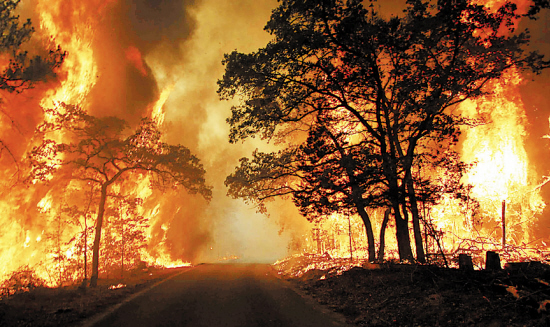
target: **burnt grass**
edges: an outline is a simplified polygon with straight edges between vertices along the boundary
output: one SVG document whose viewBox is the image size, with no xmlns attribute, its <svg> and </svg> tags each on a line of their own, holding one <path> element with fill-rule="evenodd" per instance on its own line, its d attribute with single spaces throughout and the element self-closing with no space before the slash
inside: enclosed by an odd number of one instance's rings
<svg viewBox="0 0 550 327">
<path fill-rule="evenodd" d="M 429 266 L 399 265 L 388 265 L 375 269 L 353 268 L 340 275 L 329 275 L 327 271 L 315 270 L 309 271 L 299 278 L 288 279 L 295 288 L 345 316 L 348 323 L 360 326 L 550 326 L 550 316 L 546 310 L 550 310 L 550 266 L 534 262 L 517 265 L 509 269 L 496 271 L 465 271 Z"/>
<path fill-rule="evenodd" d="M 182 269 L 165 269 L 150 268 L 134 272 L 123 279 L 99 279 L 97 287 L 93 288 L 82 288 L 77 285 L 56 288 L 38 287 L 26 292 L 20 292 L 0 300 L 0 326 L 5 327 L 18 326 L 77 326 L 87 319 L 122 301 L 129 296 L 146 288 L 163 279 L 167 278 Z M 110 286 L 122 284 L 126 286 L 116 289 L 109 289 Z"/>
</svg>

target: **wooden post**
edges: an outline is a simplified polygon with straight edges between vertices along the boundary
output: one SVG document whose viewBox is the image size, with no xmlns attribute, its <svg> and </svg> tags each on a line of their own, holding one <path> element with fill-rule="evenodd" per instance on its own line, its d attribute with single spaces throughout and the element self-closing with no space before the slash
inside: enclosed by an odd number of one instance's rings
<svg viewBox="0 0 550 327">
<path fill-rule="evenodd" d="M 462 270 L 470 271 L 474 270 L 472 259 L 472 257 L 466 254 L 459 254 L 459 269 Z"/>
<path fill-rule="evenodd" d="M 84 282 L 86 282 L 87 278 L 87 212 L 84 216 Z"/>
<path fill-rule="evenodd" d="M 506 203 L 504 199 L 502 202 L 502 249 L 504 249 L 506 245 L 506 217 L 505 219 Z"/>
<path fill-rule="evenodd" d="M 501 270 L 501 266 L 499 254 L 493 251 L 487 251 L 486 254 L 486 270 L 496 271 Z"/>
<path fill-rule="evenodd" d="M 353 261 L 353 256 L 352 239 L 351 221 L 351 219 L 349 215 L 348 215 L 349 233 L 349 237 L 350 255 L 350 261 Z"/>
</svg>

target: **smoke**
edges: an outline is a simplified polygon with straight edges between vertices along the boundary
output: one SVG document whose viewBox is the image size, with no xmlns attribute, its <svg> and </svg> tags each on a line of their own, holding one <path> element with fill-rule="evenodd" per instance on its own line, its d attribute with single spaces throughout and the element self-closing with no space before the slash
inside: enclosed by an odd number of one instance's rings
<svg viewBox="0 0 550 327">
<path fill-rule="evenodd" d="M 154 253 L 160 244 L 167 249 L 173 258 L 192 261 L 210 260 L 236 255 L 246 260 L 273 260 L 286 254 L 287 233 L 280 233 L 280 223 L 285 219 L 306 220 L 296 215 L 275 213 L 268 219 L 240 201 L 227 198 L 224 183 L 225 177 L 232 172 L 240 157 L 248 155 L 260 144 L 252 142 L 242 145 L 230 145 L 228 141 L 228 127 L 225 121 L 229 114 L 230 103 L 219 102 L 216 81 L 223 75 L 224 67 L 220 64 L 224 54 L 233 50 L 252 51 L 264 45 L 270 38 L 263 30 L 276 1 L 243 1 L 221 2 L 210 0 L 197 1 L 167 0 L 160 1 L 144 0 L 135 1 L 127 0 L 119 2 L 105 2 L 100 18 L 80 17 L 89 20 L 94 34 L 90 46 L 93 50 L 95 82 L 84 102 L 91 113 L 98 116 L 113 115 L 125 119 L 135 126 L 141 117 L 149 114 L 162 91 L 169 90 L 170 94 L 164 106 L 165 118 L 165 139 L 168 143 L 185 145 L 202 160 L 207 172 L 207 182 L 214 187 L 213 199 L 209 204 L 197 197 L 183 192 L 164 194 L 153 193 L 144 205 L 150 214 L 159 203 L 159 210 L 152 220 L 150 250 Z M 79 9 L 83 16 L 87 10 L 97 14 L 96 1 L 85 2 Z M 65 28 L 70 29 L 73 16 L 65 17 L 62 10 L 56 18 L 67 22 Z M 297 223 L 299 231 L 303 223 Z M 285 206 L 292 207 L 290 202 Z"/>
<path fill-rule="evenodd" d="M 115 111 L 117 115 L 130 119 L 149 110 L 153 101 L 157 99 L 160 91 L 169 90 L 170 94 L 164 106 L 166 139 L 169 143 L 185 145 L 202 160 L 207 172 L 207 182 L 214 187 L 212 200 L 209 204 L 182 191 L 163 202 L 157 194 L 147 202 L 161 204 L 159 214 L 154 220 L 152 228 L 153 239 L 151 243 L 165 242 L 174 258 L 193 261 L 210 261 L 234 255 L 246 260 L 274 260 L 286 254 L 287 234 L 279 235 L 279 223 L 283 218 L 277 213 L 268 219 L 240 201 L 227 198 L 224 181 L 238 163 L 239 158 L 250 154 L 259 144 L 231 145 L 228 141 L 229 129 L 225 121 L 229 114 L 230 103 L 219 102 L 216 81 L 223 75 L 224 67 L 220 64 L 224 54 L 233 50 L 252 51 L 264 45 L 270 38 L 263 30 L 276 1 L 242 1 L 222 2 L 210 0 L 196 1 L 174 1 L 128 0 L 115 7 L 107 17 L 109 28 L 96 35 L 94 41 L 97 47 L 99 72 L 110 77 L 102 77 L 90 94 L 94 100 L 93 109 L 104 113 L 115 101 L 125 112 Z M 103 42 L 111 35 L 116 35 L 111 41 Z M 292 219 L 305 220 L 296 214 Z"/>
<path fill-rule="evenodd" d="M 196 26 L 196 21 L 191 11 L 202 1 L 176 0 L 126 0 L 124 6 L 128 11 L 128 17 L 130 21 L 130 26 L 134 31 L 139 40 L 139 47 L 145 50 L 152 49 L 161 45 L 166 49 L 170 48 L 175 51 L 173 55 L 178 56 L 182 55 L 184 51 L 179 46 L 181 42 L 191 38 Z"/>
<path fill-rule="evenodd" d="M 208 182 L 214 186 L 212 202 L 202 210 L 196 212 L 201 223 L 208 226 L 211 238 L 203 238 L 198 260 L 211 261 L 235 255 L 246 261 L 271 261 L 286 255 L 289 236 L 292 232 L 300 233 L 307 222 L 295 212 L 287 215 L 283 212 L 294 209 L 290 202 L 277 207 L 268 219 L 240 200 L 232 200 L 226 196 L 225 178 L 234 170 L 239 158 L 247 156 L 263 143 L 255 141 L 234 145 L 228 143 L 229 127 L 225 120 L 229 117 L 231 103 L 218 101 L 216 81 L 224 74 L 224 67 L 220 64 L 224 54 L 237 49 L 243 52 L 254 51 L 263 46 L 270 40 L 270 36 L 263 31 L 263 27 L 268 20 L 272 9 L 276 7 L 276 1 L 242 1 L 222 2 L 204 0 L 193 6 L 194 30 L 188 33 L 189 37 L 178 45 L 182 55 L 178 62 L 173 59 L 174 52 L 165 52 L 166 46 L 161 43 L 156 49 L 149 49 L 146 59 L 162 89 L 169 87 L 173 89 L 165 105 L 168 142 L 185 144 L 198 154 L 206 168 Z M 283 222 L 288 219 L 296 220 L 296 230 L 279 234 Z"/>
</svg>

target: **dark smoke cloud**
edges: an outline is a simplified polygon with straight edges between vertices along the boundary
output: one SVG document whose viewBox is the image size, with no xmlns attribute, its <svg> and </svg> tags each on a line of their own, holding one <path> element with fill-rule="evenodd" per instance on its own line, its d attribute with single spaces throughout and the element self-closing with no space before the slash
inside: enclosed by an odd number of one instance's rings
<svg viewBox="0 0 550 327">
<path fill-rule="evenodd" d="M 131 28 L 127 12 L 128 8 L 122 4 L 115 4 L 104 16 L 100 25 L 95 31 L 93 44 L 94 54 L 98 67 L 97 72 L 97 83 L 89 96 L 92 113 L 99 115 L 114 115 L 127 120 L 135 126 L 143 116 L 146 116 L 149 105 L 157 100 L 159 92 L 158 86 L 149 68 L 144 62 L 142 67 L 145 71 L 145 76 L 136 64 L 136 60 L 129 60 L 127 54 L 130 49 L 135 49 L 138 53 L 143 50 L 136 46 L 140 36 Z"/>
<path fill-rule="evenodd" d="M 168 68 L 185 59 L 186 51 L 182 46 L 192 35 L 196 25 L 195 19 L 190 12 L 200 1 L 162 0 L 126 0 L 119 3 L 114 3 L 103 13 L 100 24 L 95 27 L 93 44 L 94 56 L 98 66 L 97 83 L 89 96 L 91 113 L 101 116 L 106 115 L 113 115 L 126 119 L 133 125 L 137 124 L 140 118 L 146 115 L 151 104 L 159 98 L 159 88 L 157 82 L 145 60 L 147 54 L 153 51 L 162 52 L 162 59 L 155 63 L 163 65 Z M 129 59 L 128 54 L 132 49 L 140 58 Z"/>
<path fill-rule="evenodd" d="M 162 42 L 174 42 L 176 45 L 180 40 L 189 38 L 192 34 L 196 24 L 195 18 L 189 12 L 190 8 L 195 7 L 199 1 L 171 0 L 127 0 L 126 3 L 129 8 L 129 17 L 133 28 L 141 40 L 150 44 L 156 45 Z"/>
<path fill-rule="evenodd" d="M 202 214 L 201 222 L 209 225 L 211 236 L 209 243 L 203 243 L 201 259 L 207 261 L 230 255 L 237 255 L 246 261 L 274 260 L 286 254 L 287 230 L 279 236 L 280 224 L 284 221 L 291 221 L 289 231 L 294 229 L 303 230 L 303 223 L 307 224 L 304 218 L 296 214 L 293 204 L 289 201 L 282 205 L 274 207 L 269 218 L 256 213 L 255 208 L 244 204 L 242 200 L 234 200 L 226 196 L 227 190 L 224 184 L 225 177 L 230 174 L 238 164 L 239 158 L 250 155 L 255 148 L 264 146 L 263 142 L 250 140 L 243 144 L 233 145 L 228 142 L 229 128 L 225 121 L 229 115 L 232 103 L 220 102 L 216 93 L 216 81 L 223 75 L 224 67 L 220 64 L 224 54 L 237 49 L 242 52 L 255 51 L 266 44 L 272 38 L 262 30 L 277 2 L 275 1 L 260 1 L 240 0 L 228 2 L 221 2 L 213 0 L 203 0 L 196 10 L 196 27 L 190 38 L 181 45 L 186 52 L 184 56 L 164 74 L 165 83 L 176 83 L 166 106 L 166 117 L 169 142 L 190 145 L 198 153 L 206 168 L 208 182 L 214 186 L 212 201 Z M 155 71 L 164 66 L 161 62 L 170 61 L 165 52 L 158 51 L 150 52 L 150 60 L 155 63 Z"/>
<path fill-rule="evenodd" d="M 196 28 L 197 22 L 193 13 L 202 2 L 199 0 L 125 0 L 124 8 L 126 9 L 129 22 L 128 27 L 131 28 L 135 36 L 134 40 L 137 46 L 142 50 L 145 56 L 152 51 L 162 51 L 164 59 L 156 64 L 162 64 L 168 67 L 172 65 L 178 65 L 186 57 L 187 50 L 184 43 L 191 38 Z"/>
</svg>

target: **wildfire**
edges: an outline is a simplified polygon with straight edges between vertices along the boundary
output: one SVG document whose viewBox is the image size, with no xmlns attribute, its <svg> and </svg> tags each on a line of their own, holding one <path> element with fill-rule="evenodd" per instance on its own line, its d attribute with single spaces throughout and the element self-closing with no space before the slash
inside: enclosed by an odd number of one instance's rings
<svg viewBox="0 0 550 327">
<path fill-rule="evenodd" d="M 545 206 L 541 193 L 541 181 L 526 151 L 527 117 L 519 93 L 522 77 L 518 71 L 511 71 L 491 87 L 495 93 L 481 99 L 464 103 L 458 110 L 466 116 L 482 119 L 486 122 L 474 128 L 464 128 L 459 148 L 463 160 L 474 165 L 462 181 L 473 185 L 470 194 L 478 203 L 466 208 L 447 196 L 436 207 L 424 208 L 424 218 L 432 224 L 445 252 L 450 254 L 496 250 L 506 254 L 503 261 L 516 259 L 511 248 L 525 247 L 534 241 L 533 229 Z M 67 54 L 58 74 L 58 80 L 35 90 L 27 98 L 29 107 L 62 109 L 64 103 L 78 106 L 98 116 L 116 115 L 131 122 L 147 114 L 159 127 L 165 123 L 165 105 L 176 87 L 165 67 L 151 67 L 147 52 L 131 33 L 118 26 L 107 26 L 108 16 L 114 9 L 121 10 L 117 0 L 89 0 L 83 1 L 37 0 L 33 8 L 36 19 L 32 21 L 46 49 L 59 44 Z M 32 189 L 5 183 L 0 205 L 0 221 L 5 231 L 0 239 L 0 281 L 5 280 L 14 272 L 28 265 L 47 286 L 55 286 L 89 277 L 94 224 L 99 200 L 91 194 L 98 191 L 89 184 L 75 184 L 50 176 L 48 185 L 33 185 Z M 136 175 L 129 177 L 124 186 L 112 185 L 107 222 L 108 230 L 104 232 L 104 251 L 112 253 L 100 262 L 104 274 L 123 274 L 125 269 L 140 269 L 144 264 L 170 268 L 191 266 L 192 262 L 174 256 L 167 237 L 172 227 L 173 215 L 183 215 L 184 199 L 173 195 L 161 196 L 151 190 L 152 179 Z M 315 225 L 310 233 L 303 236 L 301 252 L 318 253 L 321 257 L 306 263 L 300 273 L 313 269 L 328 269 L 324 259 L 339 262 L 344 269 L 366 263 L 358 259 L 367 256 L 363 222 L 356 216 L 332 215 L 325 223 Z M 53 119 L 42 112 L 30 117 L 19 102 L 5 102 L 12 112 L 22 111 L 23 131 L 14 138 L 23 140 L 15 156 L 24 158 L 34 145 L 31 133 L 43 120 Z M 391 223 L 386 233 L 386 258 L 396 258 L 396 248 Z M 379 235 L 384 212 L 368 212 L 372 218 L 375 235 Z M 430 255 L 440 251 L 429 237 L 427 248 Z M 67 141 L 70 136 L 61 132 L 51 137 L 60 142 Z M 142 97 L 131 105 L 131 90 Z M 134 80 L 139 80 L 149 88 L 133 85 Z M 503 1 L 495 0 L 489 5 L 496 8 Z M 188 216 L 201 216 L 189 209 Z M 523 11 L 529 2 L 520 2 Z M 351 128 L 348 124 L 342 123 L 341 129 Z M 236 256 L 227 256 L 223 259 L 235 260 Z M 2 128 L 9 124 L 2 120 Z"/>
<path fill-rule="evenodd" d="M 0 239 L 0 260 L 4 263 L 0 269 L 0 283 L 7 280 L 13 272 L 29 267 L 44 284 L 53 287 L 90 277 L 91 255 L 97 200 L 91 194 L 98 191 L 89 184 L 68 182 L 61 176 L 49 176 L 49 185 L 38 185 L 36 179 L 32 187 L 6 185 L 0 204 L 0 222 L 5 228 Z M 38 0 L 28 7 L 33 10 L 32 19 L 36 37 L 40 39 L 46 49 L 60 46 L 67 54 L 63 63 L 57 72 L 58 80 L 21 95 L 0 95 L 10 101 L 2 101 L 9 109 L 3 112 L 16 112 L 21 111 L 26 128 L 22 147 L 14 153 L 24 159 L 35 144 L 31 137 L 32 131 L 44 120 L 52 123 L 52 117 L 38 109 L 35 116 L 24 116 L 28 111 L 22 110 L 17 106 L 63 110 L 63 104 L 76 105 L 98 116 L 118 115 L 110 108 L 105 111 L 95 103 L 105 100 L 105 85 L 112 89 L 119 88 L 123 94 L 126 86 L 120 81 L 109 81 L 104 77 L 110 73 L 105 65 L 106 49 L 119 41 L 116 35 L 108 34 L 114 29 L 105 25 L 105 18 L 121 5 L 117 0 L 94 0 L 70 2 L 59 0 Z M 122 270 L 138 269 L 143 264 L 164 267 L 190 266 L 189 262 L 174 257 L 159 244 L 150 254 L 146 242 L 151 241 L 152 230 L 160 225 L 155 220 L 165 220 L 170 213 L 162 211 L 159 204 L 146 202 L 155 195 L 150 188 L 152 181 L 137 174 L 122 186 L 114 185 L 111 191 L 113 195 L 122 194 L 126 196 L 125 202 L 115 196 L 110 198 L 109 227 L 103 234 L 104 250 L 113 253 L 100 262 L 102 273 L 113 274 L 113 269 Z M 127 41 L 124 46 L 114 47 L 118 59 L 109 57 L 109 60 L 120 60 L 121 64 L 116 73 L 117 79 L 125 75 L 124 69 L 137 72 L 144 79 L 150 78 L 147 64 L 139 47 Z M 124 114 L 122 118 L 129 120 L 147 114 L 161 127 L 164 122 L 164 105 L 174 86 L 168 86 L 142 107 Z M 61 143 L 69 141 L 70 136 L 60 131 L 49 137 Z M 121 102 L 111 95 L 115 99 L 112 108 L 121 107 Z M 11 99 L 18 97 L 29 102 L 21 104 Z M 135 233 L 145 236 L 135 241 Z M 50 166 L 57 167 L 56 162 L 51 161 Z M 124 222 L 117 224 L 117 218 Z"/>
<path fill-rule="evenodd" d="M 120 283 L 116 285 L 112 285 L 108 287 L 110 288 L 107 289 L 112 290 L 120 289 L 126 287 L 126 285 L 121 283 Z"/>
<path fill-rule="evenodd" d="M 157 253 L 153 256 L 148 253 L 145 250 L 142 254 L 142 258 L 151 266 L 158 267 L 173 268 L 186 267 L 190 267 L 193 265 L 189 262 L 185 262 L 179 259 L 173 260 L 170 255 L 165 252 Z"/>
<path fill-rule="evenodd" d="M 61 83 L 60 87 L 50 90 L 42 100 L 41 105 L 48 108 L 54 103 L 62 102 L 80 104 L 85 102 L 87 96 L 97 80 L 98 69 L 94 57 L 94 52 L 91 44 L 94 38 L 94 29 L 99 22 L 91 16 L 89 10 L 91 10 L 85 2 L 70 4 L 75 8 L 67 8 L 67 4 L 62 1 L 40 0 L 37 4 L 37 11 L 40 15 L 40 27 L 45 35 L 51 35 L 54 43 L 63 44 L 64 49 L 69 53 L 63 65 L 63 71 L 66 77 Z M 108 1 L 98 4 L 103 9 Z M 80 22 L 72 24 L 70 22 Z"/>
<path fill-rule="evenodd" d="M 462 160 L 473 166 L 463 178 L 463 182 L 473 186 L 469 195 L 477 201 L 477 205 L 472 203 L 471 207 L 465 207 L 451 196 L 445 196 L 437 205 L 424 210 L 425 219 L 434 226 L 444 252 L 451 258 L 456 254 L 465 252 L 476 256 L 478 267 L 482 266 L 485 251 L 496 251 L 501 253 L 503 262 L 531 259 L 541 260 L 545 244 L 533 245 L 535 241 L 532 231 L 546 205 L 541 195 L 541 183 L 527 152 L 525 142 L 528 135 L 526 131 L 527 119 L 519 91 L 522 79 L 518 71 L 510 71 L 490 87 L 494 93 L 477 100 L 464 102 L 458 109 L 463 115 L 483 121 L 479 126 L 463 128 L 462 140 L 459 144 Z M 348 231 L 348 216 L 332 215 L 326 222 L 313 227 L 310 235 L 304 236 L 306 243 L 303 252 L 310 253 L 328 254 L 331 259 L 351 257 L 350 247 L 359 258 L 366 257 L 364 231 L 361 223 L 358 217 L 351 217 L 352 221 Z M 386 259 L 397 259 L 394 232 L 390 225 L 386 233 Z M 441 251 L 431 237 L 427 236 L 427 253 L 433 255 Z M 371 214 L 376 236 L 380 229 L 381 213 L 373 210 Z M 318 269 L 327 263 L 316 263 L 308 266 L 300 271 L 300 275 L 311 269 Z M 351 247 L 347 238 L 351 234 Z"/>
<path fill-rule="evenodd" d="M 155 121 L 158 125 L 162 125 L 164 121 L 165 114 L 163 110 L 164 105 L 171 93 L 174 87 L 174 85 L 173 85 L 166 87 L 161 93 L 158 101 L 154 104 L 151 116 L 152 116 Z"/>
<path fill-rule="evenodd" d="M 536 239 L 533 232 L 546 205 L 541 194 L 541 187 L 548 182 L 548 178 L 540 176 L 529 156 L 526 146 L 528 121 L 519 88 L 524 82 L 520 72 L 513 69 L 487 87 L 493 92 L 479 99 L 466 101 L 459 106 L 457 113 L 483 122 L 476 127 L 464 127 L 458 149 L 464 162 L 473 165 L 461 181 L 472 186 L 469 196 L 476 201 L 465 205 L 450 196 L 444 196 L 438 205 L 423 209 L 424 220 L 435 227 L 435 235 L 426 236 L 427 255 L 435 255 L 443 250 L 450 258 L 459 253 L 472 254 L 478 267 L 482 267 L 485 251 L 496 251 L 500 253 L 503 261 L 545 260 L 547 251 L 546 243 Z M 329 254 L 332 260 L 350 255 L 350 246 L 345 246 L 345 238 L 338 234 L 334 226 L 347 225 L 348 216 L 332 215 L 326 223 L 313 227 L 310 235 L 305 235 L 304 253 Z M 386 233 L 387 259 L 397 259 L 395 251 L 396 246 L 391 225 Z M 494 0 L 472 0 L 489 8 L 499 8 L 506 1 Z M 366 244 L 359 226 L 348 231 L 359 244 Z M 371 214 L 376 236 L 380 229 L 381 213 L 373 210 Z M 531 1 L 514 1 L 520 13 L 526 13 Z M 319 269 L 319 265 L 313 265 L 301 271 Z M 439 239 L 442 249 L 438 248 L 434 237 Z"/>
</svg>

